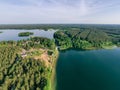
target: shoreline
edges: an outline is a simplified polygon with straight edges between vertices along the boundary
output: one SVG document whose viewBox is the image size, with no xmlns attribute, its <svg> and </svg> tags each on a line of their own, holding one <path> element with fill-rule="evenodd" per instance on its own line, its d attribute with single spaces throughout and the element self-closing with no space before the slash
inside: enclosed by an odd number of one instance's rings
<svg viewBox="0 0 120 90">
<path fill-rule="evenodd" d="M 56 71 L 57 61 L 59 56 L 59 52 L 57 48 L 54 52 L 53 61 L 52 65 L 52 69 L 50 75 L 48 79 L 48 85 L 43 89 L 46 90 L 56 90 Z"/>
<path fill-rule="evenodd" d="M 94 50 L 95 50 L 108 49 L 108 50 L 111 49 L 120 48 L 116 45 L 112 45 L 114 46 L 104 46 L 100 48 L 94 47 L 84 49 L 76 48 L 72 47 L 74 48 L 63 48 L 65 49 L 61 48 L 63 49 L 59 48 L 59 52 L 60 51 L 73 50 L 85 51 Z"/>
<path fill-rule="evenodd" d="M 53 65 L 53 69 L 51 77 L 51 86 L 50 90 L 56 90 L 57 81 L 56 74 L 56 70 L 57 62 L 59 57 L 59 53 L 58 49 L 54 51 L 56 51 L 56 56 L 54 56 L 55 60 Z"/>
</svg>

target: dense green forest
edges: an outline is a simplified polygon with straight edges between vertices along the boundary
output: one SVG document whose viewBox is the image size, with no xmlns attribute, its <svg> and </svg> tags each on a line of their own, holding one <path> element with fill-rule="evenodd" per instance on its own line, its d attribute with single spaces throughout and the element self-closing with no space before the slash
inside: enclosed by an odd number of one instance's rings
<svg viewBox="0 0 120 90">
<path fill-rule="evenodd" d="M 94 29 L 88 29 L 84 30 L 82 29 L 80 30 L 71 30 L 57 31 L 54 35 L 55 40 L 57 45 L 61 50 L 70 48 L 85 49 L 96 49 L 110 47 L 111 45 L 111 47 L 115 45 L 117 45 L 119 44 L 116 44 L 115 39 L 115 38 L 111 36 L 107 33 L 106 32 Z M 118 41 L 116 42 L 118 43 Z"/>
<path fill-rule="evenodd" d="M 108 31 L 119 31 L 120 29 L 120 25 L 105 24 L 15 24 L 11 25 L 13 24 L 7 25 L 8 24 L 4 25 L 0 25 L 0 29 L 41 29 L 45 30 L 52 29 L 67 30 L 74 30 L 78 29 L 76 30 L 85 29 L 83 30 L 88 29 L 94 29 Z"/>
<path fill-rule="evenodd" d="M 35 34 L 32 32 L 21 32 L 17 35 L 20 37 L 29 36 Z"/>
<path fill-rule="evenodd" d="M 48 90 L 50 86 L 50 79 L 53 71 L 55 58 L 57 57 L 56 52 L 54 41 L 49 39 L 40 37 L 35 37 L 27 40 L 21 40 L 16 42 L 14 41 L 4 41 L 0 42 L 0 90 Z M 48 59 L 46 58 L 47 56 L 48 58 Z M 42 57 L 43 56 L 45 57 Z"/>
</svg>

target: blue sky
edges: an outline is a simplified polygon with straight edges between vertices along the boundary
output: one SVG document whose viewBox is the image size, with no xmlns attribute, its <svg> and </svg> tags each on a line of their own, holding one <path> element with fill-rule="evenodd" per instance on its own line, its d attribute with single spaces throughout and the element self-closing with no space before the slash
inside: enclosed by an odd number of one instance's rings
<svg viewBox="0 0 120 90">
<path fill-rule="evenodd" d="M 92 24 L 120 24 L 120 0 L 0 0 L 0 24 L 36 24 L 55 23 L 72 23 L 85 24 L 83 23 Z"/>
</svg>

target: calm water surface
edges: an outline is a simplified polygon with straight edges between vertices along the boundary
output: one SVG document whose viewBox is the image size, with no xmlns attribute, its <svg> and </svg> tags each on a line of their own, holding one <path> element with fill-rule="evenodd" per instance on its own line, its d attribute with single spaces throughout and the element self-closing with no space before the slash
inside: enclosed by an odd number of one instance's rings
<svg viewBox="0 0 120 90">
<path fill-rule="evenodd" d="M 21 32 L 32 32 L 35 34 L 31 36 L 35 36 L 46 37 L 52 39 L 53 37 L 53 33 L 54 35 L 55 30 L 50 30 L 46 31 L 42 30 L 35 29 L 37 30 L 0 30 L 1 31 L 4 33 L 0 33 L 0 41 L 7 40 L 15 40 L 15 41 L 29 38 L 31 37 L 18 37 L 18 34 Z"/>
<path fill-rule="evenodd" d="M 68 50 L 64 52 L 60 52 L 60 55 L 57 64 L 56 70 L 57 76 L 56 74 L 57 80 L 57 85 L 56 90 L 120 90 L 120 50 L 118 47 L 117 49 L 109 50 L 100 50 L 84 51 Z M 26 39 L 30 37 L 18 37 L 18 33 L 23 32 L 33 32 L 34 34 L 33 36 L 47 37 L 48 38 L 53 39 L 53 35 L 55 31 L 56 30 L 47 31 L 41 30 L 37 30 L 38 29 L 34 30 L 0 30 L 4 33 L 0 33 L 0 41 L 7 40 L 17 40 Z"/>
<path fill-rule="evenodd" d="M 117 49 L 111 50 L 101 50 L 85 51 L 81 51 L 69 50 L 65 52 L 60 52 L 60 55 L 58 61 L 56 70 L 57 74 L 57 85 L 56 90 L 120 90 L 120 50 L 118 47 Z"/>
</svg>

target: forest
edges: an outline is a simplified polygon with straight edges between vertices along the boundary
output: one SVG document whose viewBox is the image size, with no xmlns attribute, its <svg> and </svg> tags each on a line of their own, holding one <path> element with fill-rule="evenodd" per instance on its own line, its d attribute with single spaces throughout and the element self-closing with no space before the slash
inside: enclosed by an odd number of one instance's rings
<svg viewBox="0 0 120 90">
<path fill-rule="evenodd" d="M 0 42 L 0 90 L 48 90 L 50 86 L 51 79 L 51 75 L 53 71 L 53 65 L 57 56 L 56 53 L 55 45 L 53 41 L 49 39 L 40 37 L 35 37 L 27 40 L 13 41 L 4 41 Z M 43 58 L 43 56 L 47 57 L 48 58 Z"/>
<path fill-rule="evenodd" d="M 110 35 L 110 32 L 108 33 L 101 30 L 91 29 L 82 29 L 80 30 L 71 30 L 57 31 L 54 35 L 55 41 L 57 46 L 58 46 L 60 50 L 68 49 L 72 48 L 89 50 L 90 49 L 98 49 L 103 48 L 112 47 L 116 45 L 116 46 L 120 46 L 119 45 L 120 38 L 116 38 L 113 34 L 113 37 L 111 33 Z"/>
<path fill-rule="evenodd" d="M 20 37 L 29 36 L 35 34 L 32 32 L 21 32 L 17 35 Z"/>
<path fill-rule="evenodd" d="M 29 29 L 27 30 L 34 29 L 41 29 L 46 30 L 51 29 L 66 30 L 77 30 L 84 29 L 82 30 L 89 29 L 94 29 L 108 31 L 120 31 L 120 25 L 115 24 L 117 25 L 107 24 L 12 24 L 8 25 L 6 24 L 2 24 L 4 25 L 0 25 L 0 29 L 5 29 L 3 30 L 8 29 L 12 29 L 10 30 L 14 29 L 18 30 L 16 29 Z"/>
</svg>

